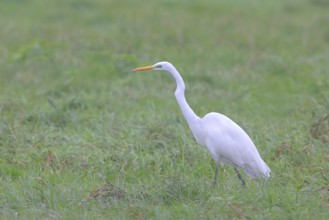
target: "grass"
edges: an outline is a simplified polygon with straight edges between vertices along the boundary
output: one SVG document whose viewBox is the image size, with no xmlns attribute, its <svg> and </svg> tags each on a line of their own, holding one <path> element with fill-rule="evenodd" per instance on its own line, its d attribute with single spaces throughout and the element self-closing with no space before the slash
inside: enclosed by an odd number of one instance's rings
<svg viewBox="0 0 329 220">
<path fill-rule="evenodd" d="M 39 0 L 13 1 L 1 1 L 0 14 L 1 37 L 0 51 L 0 219 L 329 219 L 329 151 L 329 78 L 329 47 L 328 4 L 323 0 L 256 1 L 214 1 L 112 1 L 99 0 L 91 1 L 63 0 L 48 2 Z M 272 171 L 270 182 L 247 181 L 247 188 L 242 188 L 232 169 L 227 167 L 219 173 L 219 183 L 211 188 L 214 164 L 208 152 L 196 144 L 173 96 L 175 84 L 168 74 L 156 72 L 142 73 L 128 73 L 134 67 L 151 64 L 163 60 L 173 62 L 186 80 L 188 101 L 197 114 L 203 115 L 211 111 L 221 112 L 238 122 L 250 135 Z"/>
</svg>

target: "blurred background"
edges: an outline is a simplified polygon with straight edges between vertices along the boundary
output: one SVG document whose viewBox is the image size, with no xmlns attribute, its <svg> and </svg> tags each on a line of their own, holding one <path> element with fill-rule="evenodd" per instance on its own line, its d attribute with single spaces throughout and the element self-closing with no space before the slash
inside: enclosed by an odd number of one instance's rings
<svg viewBox="0 0 329 220">
<path fill-rule="evenodd" d="M 5 218 L 77 219 L 100 218 L 220 218 L 218 211 L 224 219 L 268 218 L 324 219 L 328 218 L 329 126 L 329 2 L 325 0 L 295 0 L 281 1 L 240 0 L 232 1 L 162 0 L 150 1 L 62 0 L 52 1 L 30 0 L 1 0 L 0 5 L 0 186 L 0 213 Z M 209 153 L 195 143 L 173 95 L 175 85 L 169 74 L 160 72 L 130 73 L 131 68 L 143 65 L 149 65 L 163 60 L 171 61 L 185 79 L 187 100 L 198 115 L 202 116 L 211 111 L 220 112 L 230 117 L 243 127 L 254 141 L 262 157 L 272 169 L 271 183 L 265 186 L 250 182 L 248 192 L 243 191 L 230 167 L 220 174 L 219 183 L 214 192 L 210 186 L 214 165 Z M 78 206 L 81 200 L 92 202 Z M 95 198 L 102 198 L 100 202 L 94 202 Z"/>
</svg>

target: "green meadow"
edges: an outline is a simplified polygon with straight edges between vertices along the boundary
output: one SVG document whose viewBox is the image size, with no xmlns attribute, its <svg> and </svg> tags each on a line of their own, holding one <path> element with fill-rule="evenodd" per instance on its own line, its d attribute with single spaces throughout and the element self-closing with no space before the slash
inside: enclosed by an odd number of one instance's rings
<svg viewBox="0 0 329 220">
<path fill-rule="evenodd" d="M 114 0 L 61 0 L 53 1 L 31 0 L 1 0 L 0 5 L 0 219 L 243 219 L 329 219 L 329 3 L 325 0 L 290 0 L 284 1 L 230 0 L 158 0 L 154 1 Z M 251 180 L 241 171 L 247 187 L 242 187 L 233 169 L 228 166 L 220 167 L 218 183 L 212 187 L 215 164 L 207 150 L 196 143 L 174 97 L 175 83 L 168 73 L 159 71 L 141 72 L 129 72 L 135 67 L 153 64 L 163 60 L 172 62 L 186 81 L 186 99 L 199 117 L 213 111 L 227 115 L 245 129 L 256 145 L 262 157 L 272 170 L 269 181 Z"/>
</svg>

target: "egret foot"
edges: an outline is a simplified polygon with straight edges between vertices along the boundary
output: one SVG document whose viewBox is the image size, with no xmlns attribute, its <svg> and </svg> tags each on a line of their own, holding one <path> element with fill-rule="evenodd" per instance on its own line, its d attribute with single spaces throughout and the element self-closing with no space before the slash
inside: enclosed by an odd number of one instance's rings
<svg viewBox="0 0 329 220">
<path fill-rule="evenodd" d="M 234 168 L 235 171 L 243 187 L 244 185 L 245 187 L 245 182 L 242 177 L 238 170 L 236 169 L 238 168 Z"/>
<path fill-rule="evenodd" d="M 217 184 L 218 174 L 218 163 L 216 163 L 215 173 L 214 178 L 212 184 L 212 186 L 215 186 Z"/>
</svg>

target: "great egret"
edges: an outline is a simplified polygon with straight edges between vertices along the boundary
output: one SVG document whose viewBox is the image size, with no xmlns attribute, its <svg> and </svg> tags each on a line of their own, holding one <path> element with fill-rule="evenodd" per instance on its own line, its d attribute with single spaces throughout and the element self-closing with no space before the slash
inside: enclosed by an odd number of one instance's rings
<svg viewBox="0 0 329 220">
<path fill-rule="evenodd" d="M 197 142 L 208 149 L 216 163 L 216 166 L 213 184 L 217 184 L 218 174 L 218 165 L 230 164 L 234 169 L 243 186 L 245 183 L 240 174 L 238 168 L 242 169 L 252 178 L 263 178 L 268 179 L 270 176 L 270 169 L 260 156 L 258 151 L 253 142 L 243 129 L 233 121 L 223 114 L 211 112 L 201 118 L 197 116 L 188 104 L 185 98 L 185 85 L 181 76 L 174 66 L 170 62 L 163 61 L 150 66 L 146 66 L 133 69 L 132 71 L 161 70 L 169 72 L 175 80 L 177 85 L 175 93 L 176 98 L 179 105 Z"/>
</svg>

